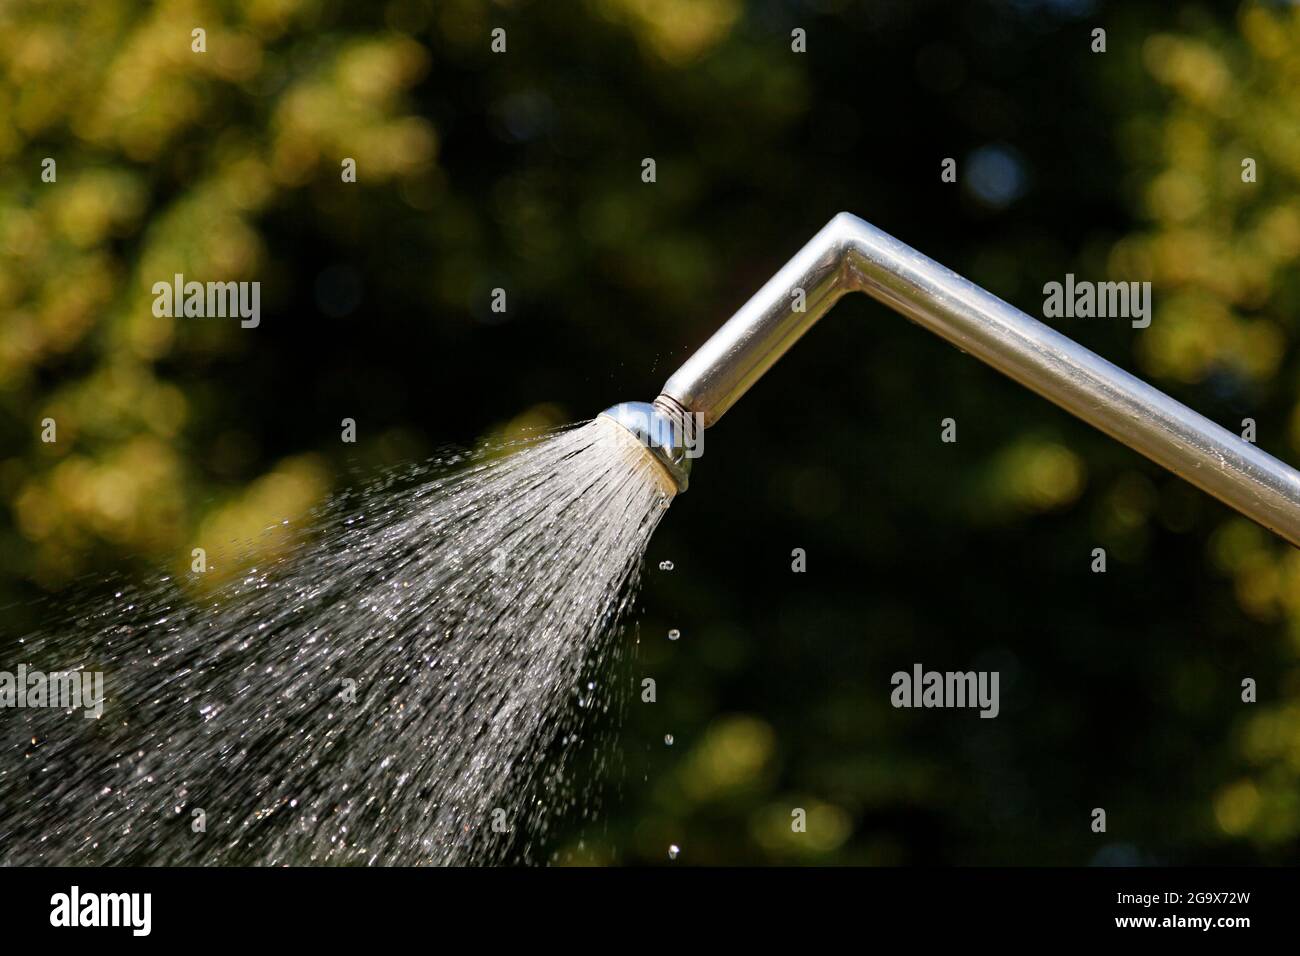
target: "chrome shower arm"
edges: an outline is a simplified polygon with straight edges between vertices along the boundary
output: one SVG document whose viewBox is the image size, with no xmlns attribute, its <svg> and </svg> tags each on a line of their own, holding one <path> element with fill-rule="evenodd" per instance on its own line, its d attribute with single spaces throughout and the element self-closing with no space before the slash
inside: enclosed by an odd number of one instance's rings
<svg viewBox="0 0 1300 956">
<path fill-rule="evenodd" d="M 713 425 L 843 294 L 861 290 L 1195 485 L 1293 544 L 1300 547 L 1300 473 L 978 286 L 851 214 L 840 212 L 666 381 L 661 397 L 700 417 L 705 427 Z"/>
</svg>

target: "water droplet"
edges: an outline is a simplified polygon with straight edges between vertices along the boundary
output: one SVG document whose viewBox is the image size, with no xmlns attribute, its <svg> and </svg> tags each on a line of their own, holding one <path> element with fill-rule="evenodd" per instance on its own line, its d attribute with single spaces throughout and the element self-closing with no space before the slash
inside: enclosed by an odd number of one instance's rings
<svg viewBox="0 0 1300 956">
<path fill-rule="evenodd" d="M 675 564 L 670 560 L 660 561 L 659 566 L 660 570 L 664 570 L 669 571 L 673 570 Z"/>
<path fill-rule="evenodd" d="M 666 734 L 664 738 L 665 745 L 672 746 L 674 742 L 674 737 L 670 734 Z"/>
<path fill-rule="evenodd" d="M 680 638 L 681 634 L 680 630 L 676 629 L 670 629 L 668 632 L 668 639 L 674 641 L 678 640 Z"/>
<path fill-rule="evenodd" d="M 668 855 L 671 860 L 676 860 L 680 852 L 680 848 L 675 844 L 671 844 L 668 850 Z"/>
</svg>

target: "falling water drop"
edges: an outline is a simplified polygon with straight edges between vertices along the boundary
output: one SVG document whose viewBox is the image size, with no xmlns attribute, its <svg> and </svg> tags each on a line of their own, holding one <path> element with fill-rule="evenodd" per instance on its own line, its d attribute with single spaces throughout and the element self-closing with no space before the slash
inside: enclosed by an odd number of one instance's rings
<svg viewBox="0 0 1300 956">
<path fill-rule="evenodd" d="M 679 846 L 675 844 L 671 844 L 668 850 L 668 853 L 670 860 L 676 860 L 680 852 Z"/>
<path fill-rule="evenodd" d="M 674 742 L 674 738 L 672 734 L 666 734 L 664 738 L 665 745 L 672 746 Z"/>
<path fill-rule="evenodd" d="M 669 571 L 673 570 L 674 566 L 673 562 L 670 560 L 660 561 L 659 566 L 660 570 L 664 570 Z"/>
<path fill-rule="evenodd" d="M 680 638 L 681 634 L 680 630 L 676 629 L 670 629 L 668 632 L 668 639 L 674 641 L 678 640 Z"/>
</svg>

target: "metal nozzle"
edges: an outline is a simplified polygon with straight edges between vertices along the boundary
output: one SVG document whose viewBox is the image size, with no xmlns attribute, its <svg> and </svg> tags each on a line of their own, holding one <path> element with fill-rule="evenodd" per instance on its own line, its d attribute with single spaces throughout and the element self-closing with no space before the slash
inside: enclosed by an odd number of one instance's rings
<svg viewBox="0 0 1300 956">
<path fill-rule="evenodd" d="M 840 212 L 668 379 L 655 405 L 681 410 L 687 422 L 697 414 L 704 428 L 713 425 L 846 292 L 864 292 L 1156 462 L 1292 543 L 1300 547 L 1300 473 L 964 278 L 853 215 Z"/>
<path fill-rule="evenodd" d="M 601 417 L 610 418 L 625 428 L 632 436 L 668 474 L 680 494 L 688 488 L 691 459 L 686 453 L 689 446 L 689 419 L 667 402 L 656 401 L 656 403 L 632 402 L 612 406 L 601 413 Z"/>
</svg>

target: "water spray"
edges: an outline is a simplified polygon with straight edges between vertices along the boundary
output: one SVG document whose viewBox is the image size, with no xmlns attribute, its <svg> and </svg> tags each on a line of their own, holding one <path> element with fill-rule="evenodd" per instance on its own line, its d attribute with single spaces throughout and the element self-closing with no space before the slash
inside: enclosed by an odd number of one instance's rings
<svg viewBox="0 0 1300 956">
<path fill-rule="evenodd" d="M 602 414 L 624 425 L 649 452 L 682 492 L 687 486 L 696 429 L 712 427 L 812 325 L 848 292 L 864 292 L 1215 497 L 1291 543 L 1300 547 L 1300 473 L 1134 376 L 856 216 L 840 212 L 668 379 L 655 403 L 616 406 Z"/>
</svg>

